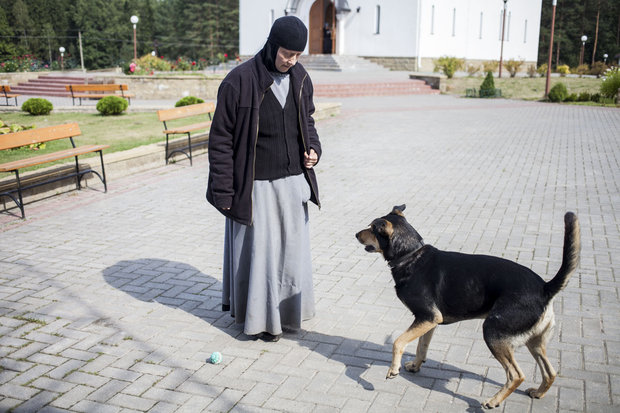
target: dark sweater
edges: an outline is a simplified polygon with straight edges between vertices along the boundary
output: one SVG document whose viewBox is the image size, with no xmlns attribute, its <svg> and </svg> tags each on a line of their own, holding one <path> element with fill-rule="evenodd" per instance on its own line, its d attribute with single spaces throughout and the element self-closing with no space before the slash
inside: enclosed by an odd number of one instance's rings
<svg viewBox="0 0 620 413">
<path fill-rule="evenodd" d="M 284 109 L 271 90 L 266 93 L 260 108 L 258 135 L 256 147 L 255 180 L 273 180 L 302 173 L 302 151 L 300 147 L 300 139 L 297 118 L 297 109 L 292 94 L 292 88 L 289 89 Z"/>
</svg>

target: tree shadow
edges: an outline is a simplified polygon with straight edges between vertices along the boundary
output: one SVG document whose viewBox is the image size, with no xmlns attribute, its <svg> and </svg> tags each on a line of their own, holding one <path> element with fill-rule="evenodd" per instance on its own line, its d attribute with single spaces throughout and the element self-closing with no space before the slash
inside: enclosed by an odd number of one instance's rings
<svg viewBox="0 0 620 413">
<path fill-rule="evenodd" d="M 159 303 L 174 309 L 180 309 L 212 325 L 235 339 L 244 341 L 251 340 L 243 332 L 241 326 L 234 323 L 234 319 L 226 312 L 221 311 L 222 283 L 214 277 L 203 273 L 191 265 L 160 259 L 146 258 L 119 262 L 103 270 L 104 280 L 113 287 L 140 301 Z M 370 391 L 391 386 L 391 381 L 384 378 L 391 360 L 392 343 L 389 336 L 383 343 L 379 344 L 331 334 L 302 330 L 298 332 L 284 334 L 284 340 L 294 341 L 329 360 L 344 364 L 346 376 L 364 389 Z M 467 377 L 468 379 L 491 383 L 500 387 L 504 385 L 485 377 L 449 364 L 428 360 L 417 374 L 411 373 L 402 368 L 400 376 L 415 385 L 433 391 L 438 391 L 467 403 L 469 407 L 466 411 L 482 411 L 480 401 L 457 393 L 448 387 L 449 382 Z M 405 353 L 403 360 L 414 359 L 413 353 Z M 379 375 L 376 366 L 386 367 Z M 374 375 L 367 377 L 372 369 Z"/>
</svg>

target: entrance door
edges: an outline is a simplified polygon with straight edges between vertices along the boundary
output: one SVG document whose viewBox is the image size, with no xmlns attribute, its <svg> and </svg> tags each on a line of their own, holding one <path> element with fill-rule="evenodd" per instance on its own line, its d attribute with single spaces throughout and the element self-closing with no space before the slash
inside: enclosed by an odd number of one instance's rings
<svg viewBox="0 0 620 413">
<path fill-rule="evenodd" d="M 310 9 L 309 48 L 309 54 L 329 54 L 334 53 L 336 36 L 335 27 L 335 8 L 332 0 L 316 0 Z"/>
</svg>

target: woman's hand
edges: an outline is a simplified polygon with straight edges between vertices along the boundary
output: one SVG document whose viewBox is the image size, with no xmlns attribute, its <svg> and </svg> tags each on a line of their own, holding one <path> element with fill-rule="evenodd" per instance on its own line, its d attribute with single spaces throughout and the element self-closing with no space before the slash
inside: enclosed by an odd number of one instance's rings
<svg viewBox="0 0 620 413">
<path fill-rule="evenodd" d="M 309 154 L 305 152 L 304 153 L 304 164 L 305 168 L 310 169 L 318 162 L 318 156 L 314 149 L 310 149 L 310 153 Z"/>
</svg>

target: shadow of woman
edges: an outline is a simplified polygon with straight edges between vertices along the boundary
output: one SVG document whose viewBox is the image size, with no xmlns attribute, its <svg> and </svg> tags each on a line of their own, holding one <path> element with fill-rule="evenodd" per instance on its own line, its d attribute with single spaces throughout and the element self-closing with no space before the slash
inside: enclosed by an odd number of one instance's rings
<svg viewBox="0 0 620 413">
<path fill-rule="evenodd" d="M 103 270 L 104 280 L 111 286 L 124 292 L 135 299 L 145 302 L 155 302 L 174 309 L 180 309 L 206 322 L 235 339 L 245 341 L 250 339 L 243 334 L 242 329 L 227 312 L 221 312 L 222 283 L 214 277 L 203 273 L 191 265 L 183 263 L 153 258 L 144 258 L 135 260 L 121 261 Z M 295 333 L 285 333 L 282 341 L 289 340 L 323 356 L 328 360 L 335 361 L 343 364 L 346 376 L 367 391 L 374 391 L 376 387 L 371 380 L 381 387 L 391 386 L 390 382 L 382 378 L 383 370 L 367 378 L 367 372 L 377 366 L 384 366 L 386 372 L 391 360 L 391 344 L 389 336 L 380 344 L 339 336 L 303 330 Z M 501 386 L 501 384 L 487 379 L 483 376 L 471 373 L 449 364 L 430 361 L 424 365 L 421 373 L 413 374 L 401 369 L 401 377 L 418 386 L 429 390 L 441 392 L 466 402 L 473 411 L 478 411 L 479 401 L 456 393 L 448 388 L 448 383 L 454 379 L 459 380 L 463 378 L 485 381 Z M 412 354 L 407 353 L 404 358 L 413 358 Z"/>
</svg>

